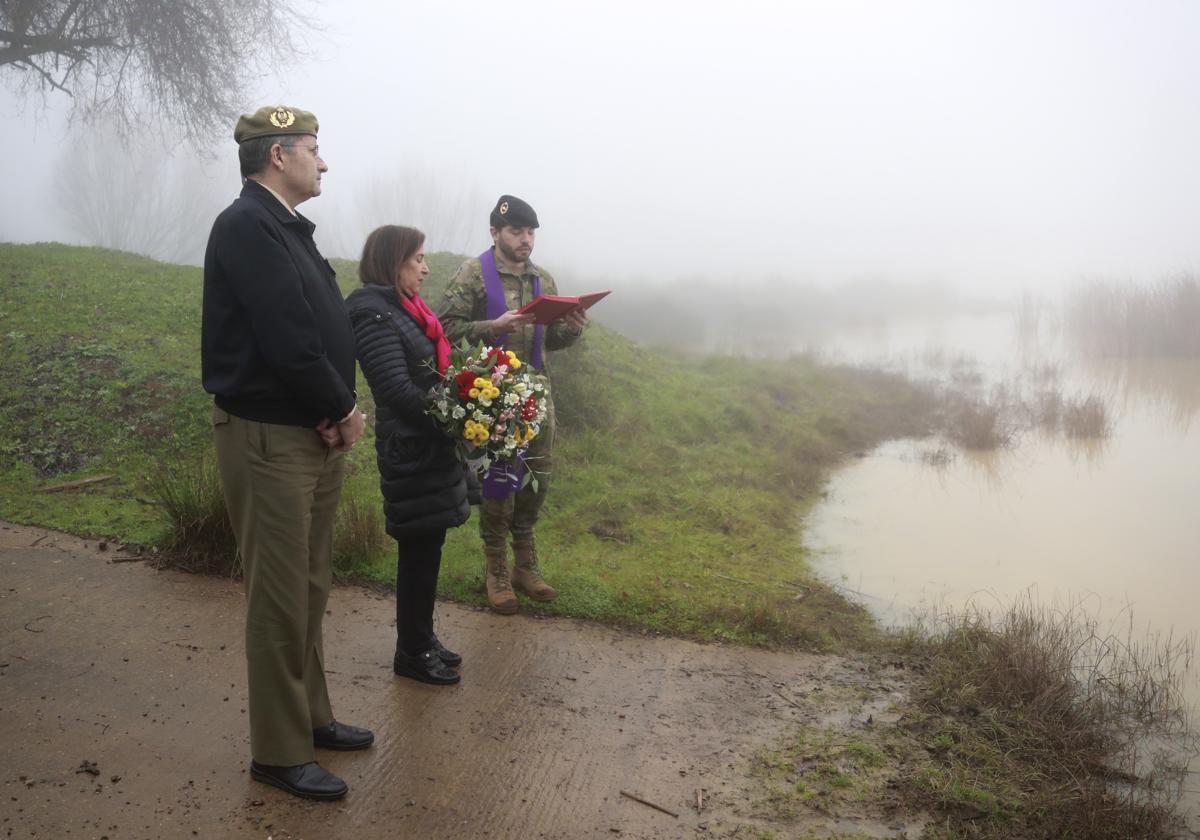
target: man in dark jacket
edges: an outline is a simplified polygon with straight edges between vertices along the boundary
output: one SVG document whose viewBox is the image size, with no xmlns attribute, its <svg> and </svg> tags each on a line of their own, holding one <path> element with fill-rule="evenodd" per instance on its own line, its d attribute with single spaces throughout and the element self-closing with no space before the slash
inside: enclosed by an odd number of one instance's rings
<svg viewBox="0 0 1200 840">
<path fill-rule="evenodd" d="M 242 116 L 235 130 L 244 187 L 239 198 L 216 218 L 205 254 L 202 329 L 202 375 L 204 388 L 214 395 L 213 428 L 225 500 L 241 554 L 247 600 L 246 647 L 253 778 L 309 799 L 336 799 L 346 795 L 347 784 L 316 764 L 314 747 L 351 751 L 373 743 L 373 733 L 334 721 L 323 672 L 322 623 L 331 580 L 333 526 L 344 473 L 344 454 L 363 433 L 364 417 L 355 404 L 355 340 L 332 268 L 315 247 L 312 223 L 293 209 L 319 192 L 326 167 L 317 145 L 318 120 L 309 112 L 281 106 Z"/>
</svg>

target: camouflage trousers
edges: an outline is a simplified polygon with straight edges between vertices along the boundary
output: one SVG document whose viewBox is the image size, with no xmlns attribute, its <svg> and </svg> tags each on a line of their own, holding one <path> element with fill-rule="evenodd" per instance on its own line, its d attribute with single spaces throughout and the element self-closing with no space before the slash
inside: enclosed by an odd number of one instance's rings
<svg viewBox="0 0 1200 840">
<path fill-rule="evenodd" d="M 532 470 L 537 486 L 536 492 L 532 481 L 517 493 L 501 499 L 483 497 L 479 510 L 480 535 L 486 548 L 500 551 L 505 550 L 509 535 L 516 544 L 528 543 L 531 538 L 550 484 L 552 469 L 552 456 L 556 425 L 553 401 L 548 401 L 547 417 L 539 433 L 530 444 L 526 457 L 526 468 Z"/>
</svg>

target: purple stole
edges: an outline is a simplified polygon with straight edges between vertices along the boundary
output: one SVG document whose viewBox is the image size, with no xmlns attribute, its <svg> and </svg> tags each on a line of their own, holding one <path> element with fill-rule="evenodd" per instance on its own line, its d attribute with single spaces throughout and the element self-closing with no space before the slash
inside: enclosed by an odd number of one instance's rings
<svg viewBox="0 0 1200 840">
<path fill-rule="evenodd" d="M 482 495 L 487 498 L 504 498 L 519 492 L 525 467 L 523 455 L 518 454 L 515 464 L 508 461 L 497 461 L 484 476 L 482 483 Z M 479 256 L 487 302 L 487 318 L 492 321 L 504 314 L 508 309 L 502 282 L 497 268 L 493 251 L 489 248 Z M 535 326 L 531 365 L 540 370 L 542 366 L 542 349 L 545 327 L 539 324 Z M 534 299 L 541 294 L 540 277 L 534 272 L 532 290 Z M 496 336 L 497 345 L 503 347 L 508 334 Z"/>
<path fill-rule="evenodd" d="M 481 265 L 485 290 L 487 298 L 487 318 L 492 321 L 504 314 L 508 309 L 501 279 L 496 265 L 493 250 L 489 249 L 479 256 Z M 539 324 L 534 327 L 534 337 L 531 364 L 538 369 L 542 369 L 542 347 L 544 340 L 544 326 Z M 541 294 L 540 277 L 534 272 L 532 289 L 534 299 Z M 507 333 L 496 337 L 497 343 L 502 347 L 507 339 Z"/>
</svg>

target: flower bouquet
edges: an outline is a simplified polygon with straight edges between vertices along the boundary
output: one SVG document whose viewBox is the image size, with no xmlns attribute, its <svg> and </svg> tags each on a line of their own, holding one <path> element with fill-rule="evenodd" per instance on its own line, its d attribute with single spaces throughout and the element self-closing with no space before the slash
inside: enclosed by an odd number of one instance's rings
<svg viewBox="0 0 1200 840">
<path fill-rule="evenodd" d="M 463 462 L 488 475 L 488 480 L 512 483 L 511 493 L 531 480 L 531 471 L 522 469 L 521 461 L 528 445 L 538 434 L 547 414 L 547 387 L 544 377 L 525 366 L 514 352 L 481 344 L 473 348 L 464 341 L 451 352 L 450 362 L 441 382 L 432 389 L 428 413 L 456 442 L 456 451 Z"/>
</svg>

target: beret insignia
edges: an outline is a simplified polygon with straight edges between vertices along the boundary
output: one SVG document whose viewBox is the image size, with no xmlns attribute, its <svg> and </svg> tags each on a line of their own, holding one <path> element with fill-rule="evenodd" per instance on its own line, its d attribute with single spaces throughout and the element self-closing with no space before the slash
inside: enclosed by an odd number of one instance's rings
<svg viewBox="0 0 1200 840">
<path fill-rule="evenodd" d="M 509 205 L 507 200 L 500 205 L 499 209 L 499 213 L 502 215 L 507 214 L 509 209 Z"/>
<path fill-rule="evenodd" d="M 278 128 L 289 128 L 295 121 L 295 115 L 292 111 L 280 106 L 271 113 L 269 119 L 272 125 Z"/>
</svg>

